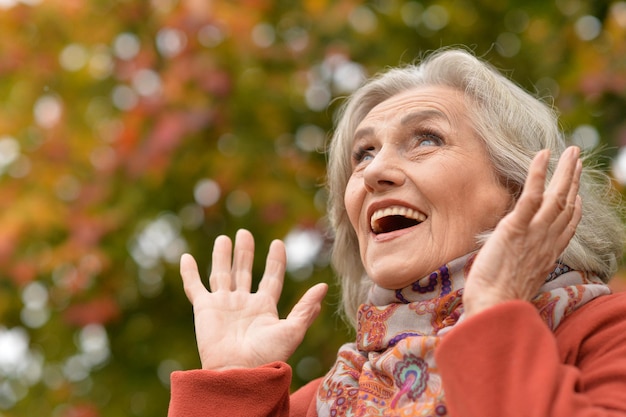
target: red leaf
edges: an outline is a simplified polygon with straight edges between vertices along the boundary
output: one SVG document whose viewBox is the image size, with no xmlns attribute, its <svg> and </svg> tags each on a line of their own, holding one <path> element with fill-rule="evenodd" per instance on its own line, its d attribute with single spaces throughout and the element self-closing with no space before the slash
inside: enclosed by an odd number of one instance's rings
<svg viewBox="0 0 626 417">
<path fill-rule="evenodd" d="M 63 411 L 61 415 L 63 417 L 100 417 L 101 415 L 95 406 L 91 404 L 82 404 L 78 405 L 71 406 Z"/>
<path fill-rule="evenodd" d="M 99 324 L 105 324 L 111 322 L 120 316 L 119 307 L 113 298 L 107 296 L 103 297 L 79 304 L 75 304 L 71 306 L 65 311 L 64 316 L 65 321 L 76 326 L 83 326 L 96 323 Z"/>
</svg>

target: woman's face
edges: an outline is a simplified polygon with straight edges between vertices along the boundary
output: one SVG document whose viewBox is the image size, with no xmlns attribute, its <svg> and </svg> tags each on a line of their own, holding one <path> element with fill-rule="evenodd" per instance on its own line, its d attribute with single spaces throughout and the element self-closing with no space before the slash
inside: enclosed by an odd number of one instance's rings
<svg viewBox="0 0 626 417">
<path fill-rule="evenodd" d="M 352 166 L 353 171 L 346 188 L 344 199 L 350 221 L 357 234 L 362 262 L 369 277 L 381 287 L 393 289 L 402 288 L 425 276 L 445 263 L 477 249 L 476 236 L 495 227 L 511 205 L 512 198 L 506 188 L 497 180 L 484 144 L 476 135 L 461 92 L 449 87 L 437 86 L 424 86 L 396 95 L 374 107 L 358 126 L 353 139 Z"/>
</svg>

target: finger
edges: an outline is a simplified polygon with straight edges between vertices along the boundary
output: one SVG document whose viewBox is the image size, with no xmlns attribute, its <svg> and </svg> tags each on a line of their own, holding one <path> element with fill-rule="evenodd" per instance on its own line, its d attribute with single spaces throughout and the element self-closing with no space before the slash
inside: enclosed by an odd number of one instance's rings
<svg viewBox="0 0 626 417">
<path fill-rule="evenodd" d="M 579 179 L 575 177 L 580 175 L 581 167 L 579 157 L 579 148 L 575 147 L 569 147 L 560 157 L 554 174 L 546 190 L 544 199 L 546 202 L 543 206 L 540 214 L 544 221 L 550 224 L 563 212 L 572 213 L 578 189 Z"/>
<path fill-rule="evenodd" d="M 569 146 L 562 154 L 559 158 L 556 169 L 551 182 L 558 185 L 560 188 L 564 188 L 562 184 L 569 185 L 569 181 L 572 180 L 577 170 L 579 159 L 580 161 L 580 149 L 576 146 Z"/>
<path fill-rule="evenodd" d="M 201 294 L 207 292 L 207 291 L 202 282 L 195 259 L 190 254 L 182 254 L 180 262 L 180 272 L 183 282 L 184 291 L 189 301 L 193 304 L 195 299 Z"/>
<path fill-rule="evenodd" d="M 575 201 L 573 213 L 567 225 L 563 230 L 556 243 L 555 247 L 558 252 L 559 257 L 567 247 L 569 243 L 575 234 L 578 225 L 582 217 L 582 201 L 580 197 L 581 196 L 577 196 Z"/>
<path fill-rule="evenodd" d="M 513 211 L 515 221 L 522 225 L 528 225 L 541 206 L 542 201 L 545 188 L 546 173 L 549 161 L 549 150 L 545 149 L 537 153 L 538 154 L 532 160 L 526 180 L 521 194 Z"/>
<path fill-rule="evenodd" d="M 548 212 L 552 211 L 552 214 L 548 214 L 545 221 L 549 223 L 550 227 L 560 232 L 566 229 L 572 220 L 577 204 L 581 206 L 581 201 L 578 195 L 580 182 L 580 178 L 582 171 L 582 161 L 578 159 L 572 162 L 574 167 L 571 173 L 568 173 L 563 185 L 561 185 L 562 190 L 554 192 L 559 196 L 546 197 L 546 202 L 552 201 L 552 207 L 545 210 Z M 549 218 L 556 214 L 557 218 L 553 220 Z M 565 197 L 563 195 L 567 193 Z"/>
<path fill-rule="evenodd" d="M 328 288 L 327 284 L 321 283 L 310 288 L 300 299 L 285 319 L 292 327 L 303 335 L 313 322 L 321 310 L 321 303 L 327 292 Z"/>
<path fill-rule="evenodd" d="M 280 240 L 274 240 L 270 245 L 266 262 L 265 270 L 259 286 L 259 292 L 267 292 L 275 302 L 278 302 L 283 287 L 286 264 L 286 252 L 284 243 Z"/>
<path fill-rule="evenodd" d="M 582 202 L 578 194 L 580 187 L 580 182 L 582 171 L 582 161 L 577 157 L 573 173 L 570 180 L 570 185 L 568 190 L 567 201 L 567 207 L 573 212 L 577 204 L 581 205 Z"/>
<path fill-rule="evenodd" d="M 560 193 L 567 195 L 573 181 L 577 182 L 575 176 L 580 173 L 578 170 L 580 158 L 580 151 L 578 147 L 573 146 L 566 149 L 560 157 L 554 174 L 547 188 L 546 192 L 552 192 L 556 194 Z"/>
<path fill-rule="evenodd" d="M 578 157 L 574 173 L 572 180 L 572 185 L 570 188 L 568 198 L 568 202 L 573 202 L 574 206 L 578 203 L 583 204 L 578 194 L 580 189 L 580 184 L 583 167 L 582 161 Z"/>
<path fill-rule="evenodd" d="M 244 229 L 240 229 L 236 235 L 234 254 L 231 278 L 231 289 L 241 290 L 250 293 L 252 277 L 252 271 L 254 256 L 254 239 L 251 233 Z"/>
<path fill-rule="evenodd" d="M 574 209 L 574 213 L 570 222 L 568 225 L 569 237 L 568 242 L 573 237 L 578 226 L 582 218 L 582 201 L 581 197 L 577 194 Z"/>
<path fill-rule="evenodd" d="M 209 279 L 210 290 L 213 292 L 220 290 L 230 290 L 231 286 L 231 269 L 232 241 L 226 236 L 218 236 L 215 240 L 213 250 L 211 271 Z"/>
</svg>

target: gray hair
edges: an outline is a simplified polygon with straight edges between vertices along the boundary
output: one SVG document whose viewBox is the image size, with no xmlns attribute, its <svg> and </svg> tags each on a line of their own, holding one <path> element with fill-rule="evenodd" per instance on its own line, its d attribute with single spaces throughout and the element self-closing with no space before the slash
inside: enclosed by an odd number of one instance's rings
<svg viewBox="0 0 626 417">
<path fill-rule="evenodd" d="M 357 237 L 349 221 L 344 204 L 344 193 L 351 174 L 351 154 L 353 135 L 358 125 L 373 107 L 399 93 L 421 86 L 448 86 L 464 92 L 477 135 L 484 141 L 496 174 L 517 199 L 525 181 L 530 164 L 537 151 L 550 148 L 551 156 L 547 180 L 551 177 L 559 157 L 566 147 L 556 111 L 515 84 L 487 63 L 464 50 L 445 49 L 433 53 L 419 63 L 391 69 L 374 77 L 352 94 L 340 108 L 335 130 L 328 149 L 329 220 L 334 234 L 333 265 L 341 280 L 343 311 L 348 321 L 354 325 L 358 306 L 363 302 L 372 283 L 366 275 L 360 256 Z M 585 163 L 579 193 L 583 202 L 583 216 L 574 236 L 560 258 L 561 262 L 575 269 L 594 272 L 606 283 L 616 271 L 621 258 L 624 241 L 623 226 L 620 217 L 618 195 L 612 187 L 608 176 Z M 476 238 L 480 242 L 488 237 L 486 233 Z"/>
</svg>

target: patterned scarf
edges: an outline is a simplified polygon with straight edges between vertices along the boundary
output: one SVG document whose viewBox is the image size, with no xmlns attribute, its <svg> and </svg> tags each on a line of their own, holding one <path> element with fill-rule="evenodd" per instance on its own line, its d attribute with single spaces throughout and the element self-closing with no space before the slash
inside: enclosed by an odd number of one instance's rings
<svg viewBox="0 0 626 417">
<path fill-rule="evenodd" d="M 433 356 L 442 336 L 463 318 L 462 293 L 465 280 L 475 253 L 454 260 L 424 278 L 401 290 L 388 290 L 374 285 L 369 294 L 367 303 L 360 306 L 357 318 L 358 322 L 356 342 L 344 345 L 339 349 L 337 361 L 318 389 L 317 410 L 319 417 L 420 416 L 447 416 L 441 378 Z M 585 303 L 598 296 L 610 293 L 608 287 L 592 274 L 573 270 L 563 265 L 557 265 L 533 302 L 543 319 L 553 331 L 563 319 Z"/>
</svg>

